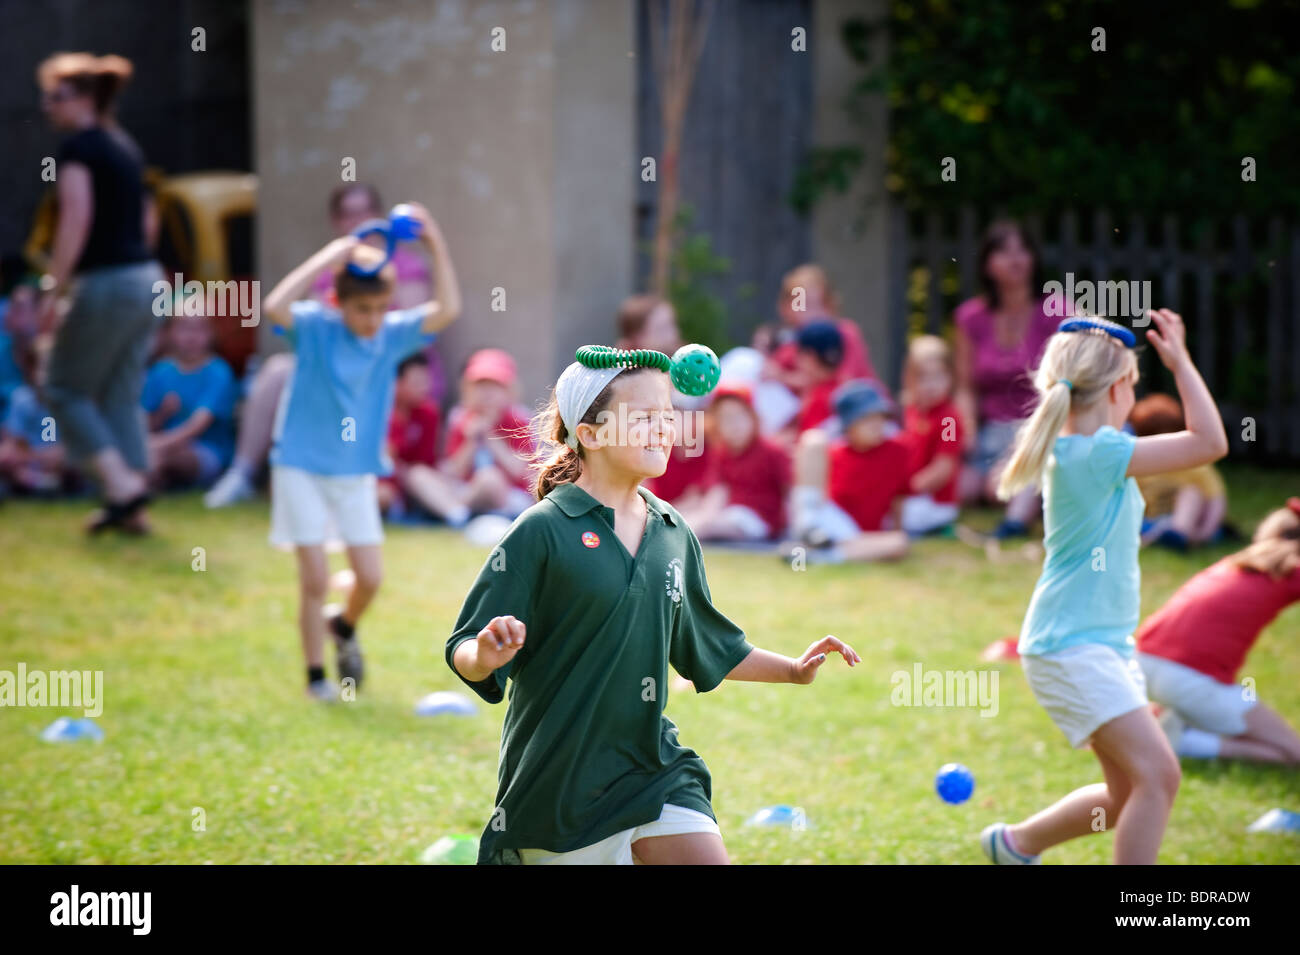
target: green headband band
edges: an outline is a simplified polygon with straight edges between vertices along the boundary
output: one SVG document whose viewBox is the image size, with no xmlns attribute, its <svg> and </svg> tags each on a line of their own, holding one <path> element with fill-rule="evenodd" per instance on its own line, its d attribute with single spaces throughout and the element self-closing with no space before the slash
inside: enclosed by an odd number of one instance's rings
<svg viewBox="0 0 1300 955">
<path fill-rule="evenodd" d="M 666 373 L 670 372 L 671 360 L 664 352 L 648 349 L 625 350 L 603 345 L 584 345 L 576 350 L 575 359 L 587 368 L 604 369 L 618 367 L 628 368 L 639 367 L 655 368 Z"/>
<path fill-rule="evenodd" d="M 674 386 L 684 394 L 698 397 L 707 394 L 716 386 L 720 376 L 720 363 L 713 351 L 706 346 L 692 344 L 682 346 L 671 358 L 663 352 L 650 349 L 625 350 L 602 345 L 586 345 L 577 349 L 575 356 L 577 362 L 587 368 L 600 369 L 648 367 L 669 374 Z"/>
</svg>

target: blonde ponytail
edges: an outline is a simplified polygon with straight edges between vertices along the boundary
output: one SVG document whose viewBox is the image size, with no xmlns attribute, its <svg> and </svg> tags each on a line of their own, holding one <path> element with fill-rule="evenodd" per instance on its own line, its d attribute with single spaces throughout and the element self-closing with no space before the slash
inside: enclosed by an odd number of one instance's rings
<svg viewBox="0 0 1300 955">
<path fill-rule="evenodd" d="M 1005 502 L 1027 486 L 1038 486 L 1055 440 L 1067 422 L 1071 406 L 1071 390 L 1065 381 L 1057 381 L 1044 394 L 1032 415 L 1017 434 L 1012 455 L 1001 473 L 997 489 L 998 498 Z"/>
<path fill-rule="evenodd" d="M 999 478 L 997 494 L 1004 502 L 1027 487 L 1039 487 L 1056 439 L 1067 423 L 1071 410 L 1089 407 L 1103 398 L 1110 387 L 1127 375 L 1136 382 L 1137 366 L 1133 352 L 1107 333 L 1099 331 L 1056 332 L 1050 339 L 1033 381 L 1040 397 L 1034 412 L 1017 434 L 1012 453 Z"/>
</svg>

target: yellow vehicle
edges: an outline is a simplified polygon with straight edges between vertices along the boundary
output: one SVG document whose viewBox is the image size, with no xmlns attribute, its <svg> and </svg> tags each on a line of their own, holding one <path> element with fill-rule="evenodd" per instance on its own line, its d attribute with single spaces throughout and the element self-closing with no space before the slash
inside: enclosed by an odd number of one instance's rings
<svg viewBox="0 0 1300 955">
<path fill-rule="evenodd" d="M 253 234 L 257 200 L 257 178 L 254 174 L 231 171 L 212 171 L 166 176 L 154 167 L 144 175 L 155 199 L 153 221 L 157 224 L 156 252 L 169 282 L 179 273 L 184 281 L 214 282 L 251 281 L 254 277 Z M 257 344 L 256 327 L 243 327 L 237 316 L 214 317 L 214 347 L 239 375 Z M 41 199 L 23 254 L 36 271 L 43 271 L 52 245 L 57 217 L 57 200 L 53 188 Z"/>
<path fill-rule="evenodd" d="M 158 255 L 170 280 L 177 271 L 188 281 L 210 282 L 251 281 L 255 278 L 253 240 L 257 195 L 257 177 L 250 173 L 212 171 L 179 175 L 163 178 L 155 191 L 159 226 Z M 237 374 L 242 374 L 246 361 L 257 349 L 257 328 L 243 326 L 238 316 L 214 317 L 216 351 L 229 362 Z"/>
</svg>

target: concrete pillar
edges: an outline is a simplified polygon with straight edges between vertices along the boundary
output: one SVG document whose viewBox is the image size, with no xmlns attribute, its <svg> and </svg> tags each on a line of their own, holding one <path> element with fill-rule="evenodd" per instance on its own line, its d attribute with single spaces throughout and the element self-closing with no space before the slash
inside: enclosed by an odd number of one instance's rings
<svg viewBox="0 0 1300 955">
<path fill-rule="evenodd" d="M 844 312 L 862 327 L 875 369 L 890 385 L 896 385 L 899 370 L 893 357 L 900 343 L 892 341 L 889 313 L 889 218 L 883 183 L 885 172 L 885 147 L 888 141 L 887 106 L 881 96 L 867 102 L 864 122 L 851 121 L 842 104 L 851 86 L 861 78 L 862 68 L 849 57 L 841 38 L 842 23 L 851 17 L 877 21 L 885 12 L 885 0 L 815 0 L 810 50 L 815 63 L 813 137 L 815 146 L 856 145 L 864 152 L 864 163 L 847 194 L 828 197 L 815 206 L 812 224 L 813 260 L 824 266 L 840 291 Z M 872 64 L 884 61 L 887 38 L 883 32 L 872 41 Z"/>
<path fill-rule="evenodd" d="M 633 260 L 634 118 L 631 4 L 583 0 L 536 2 L 387 0 L 382 6 L 341 0 L 258 0 L 252 5 L 256 169 L 260 178 L 258 269 L 266 289 L 329 238 L 325 203 L 347 156 L 356 161 L 356 179 L 377 184 L 389 205 L 410 198 L 424 202 L 444 228 L 460 278 L 465 314 L 443 337 L 443 354 L 452 375 L 472 349 L 490 345 L 505 347 L 519 359 L 523 400 L 537 400 L 583 341 L 610 341 L 616 302 L 631 289 Z M 504 290 L 506 310 L 491 310 L 495 289 Z M 497 28 L 504 30 L 505 51 L 491 49 Z"/>
</svg>

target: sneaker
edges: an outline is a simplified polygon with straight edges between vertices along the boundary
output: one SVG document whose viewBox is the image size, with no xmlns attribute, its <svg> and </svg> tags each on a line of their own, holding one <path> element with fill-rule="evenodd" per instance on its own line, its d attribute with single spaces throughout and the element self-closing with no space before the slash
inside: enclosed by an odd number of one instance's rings
<svg viewBox="0 0 1300 955">
<path fill-rule="evenodd" d="M 338 702 L 340 695 L 339 685 L 329 679 L 320 679 L 307 684 L 306 691 L 308 697 L 323 703 L 333 703 Z"/>
<path fill-rule="evenodd" d="M 337 669 L 340 681 L 351 680 L 351 685 L 355 690 L 360 688 L 364 674 L 364 663 L 359 644 L 359 633 L 355 630 L 350 638 L 344 638 L 336 628 L 341 618 L 341 607 L 333 604 L 324 608 L 329 630 L 335 644 Z"/>
<path fill-rule="evenodd" d="M 1027 856 L 1012 849 L 1008 844 L 1006 838 L 1007 824 L 998 822 L 990 825 L 983 830 L 980 836 L 980 846 L 993 864 L 1004 865 L 1041 865 L 1041 855 Z"/>
<path fill-rule="evenodd" d="M 253 497 L 254 491 L 244 474 L 236 468 L 231 468 L 225 472 L 204 496 L 204 504 L 209 509 L 220 509 Z"/>
</svg>

